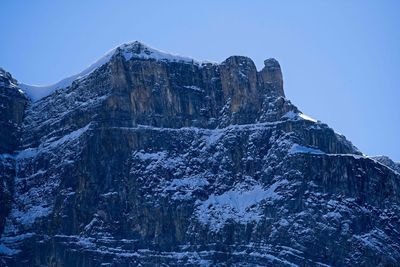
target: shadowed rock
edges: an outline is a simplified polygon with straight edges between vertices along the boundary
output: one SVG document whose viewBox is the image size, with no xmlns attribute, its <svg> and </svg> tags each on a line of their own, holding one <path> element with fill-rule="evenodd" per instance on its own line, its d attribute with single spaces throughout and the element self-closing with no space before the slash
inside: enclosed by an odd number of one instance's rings
<svg viewBox="0 0 400 267">
<path fill-rule="evenodd" d="M 0 264 L 11 266 L 189 266 L 327 266 L 393 266 L 400 261 L 399 221 L 400 177 L 388 160 L 372 159 L 365 156 L 347 140 L 326 125 L 303 114 L 285 98 L 280 64 L 274 59 L 266 59 L 264 68 L 259 72 L 250 58 L 234 55 L 219 64 L 199 61 L 154 50 L 139 42 L 133 42 L 116 48 L 73 79 L 60 82 L 52 94 L 27 106 L 20 95 L 16 105 L 7 106 L 7 112 L 21 128 L 21 138 L 12 148 L 14 155 L 0 157 L 0 170 L 7 174 L 8 199 L 0 203 L 3 225 L 0 252 Z M 7 97 L 17 92 L 15 80 L 7 78 L 15 91 L 7 91 Z"/>
</svg>

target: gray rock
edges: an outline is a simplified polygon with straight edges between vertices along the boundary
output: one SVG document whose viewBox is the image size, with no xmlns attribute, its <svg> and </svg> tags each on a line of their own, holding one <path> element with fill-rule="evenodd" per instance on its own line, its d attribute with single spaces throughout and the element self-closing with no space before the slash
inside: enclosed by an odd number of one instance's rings
<svg viewBox="0 0 400 267">
<path fill-rule="evenodd" d="M 25 109 L 28 101 L 22 91 L 18 89 L 17 81 L 7 72 L 4 69 L 0 68 L 0 233 L 2 233 L 4 228 L 5 218 L 9 214 L 11 207 L 13 186 L 14 178 L 16 174 L 16 166 L 13 154 L 17 148 L 20 136 L 20 128 L 23 118 Z"/>
<path fill-rule="evenodd" d="M 25 108 L 27 103 L 27 99 L 23 93 L 18 87 L 17 81 L 11 76 L 11 74 L 0 68 L 0 127 L 3 131 L 0 131 L 0 153 L 12 153 L 16 148 L 18 140 L 19 127 L 22 122 Z"/>
<path fill-rule="evenodd" d="M 371 158 L 373 159 L 388 167 L 397 172 L 400 173 L 400 164 L 399 162 L 395 162 L 388 157 L 386 156 L 375 156 Z"/>
<path fill-rule="evenodd" d="M 260 72 L 249 58 L 234 55 L 220 64 L 204 63 L 167 55 L 136 42 L 119 47 L 105 63 L 86 76 L 74 81 L 71 85 L 27 106 L 22 122 L 22 133 L 17 153 L 9 159 L 17 163 L 18 168 L 10 168 L 13 205 L 7 217 L 1 239 L 0 262 L 9 266 L 208 266 L 355 266 L 395 266 L 400 260 L 399 219 L 400 175 L 391 167 L 365 156 L 347 140 L 324 124 L 305 117 L 284 95 L 281 68 L 276 60 L 268 59 Z"/>
</svg>

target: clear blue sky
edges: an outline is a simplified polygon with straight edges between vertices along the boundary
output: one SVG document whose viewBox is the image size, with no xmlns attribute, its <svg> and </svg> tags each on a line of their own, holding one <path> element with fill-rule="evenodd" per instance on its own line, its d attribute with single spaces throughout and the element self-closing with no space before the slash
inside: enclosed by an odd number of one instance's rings
<svg viewBox="0 0 400 267">
<path fill-rule="evenodd" d="M 0 66 L 11 72 L 21 82 L 33 84 L 49 84 L 80 71 L 110 49 L 121 43 L 137 39 L 149 45 L 162 50 L 213 61 L 222 61 L 230 55 L 243 55 L 251 57 L 260 69 L 265 58 L 274 57 L 279 60 L 283 69 L 286 96 L 305 113 L 327 123 L 337 131 L 345 135 L 367 155 L 385 154 L 396 160 L 400 159 L 400 1 L 377 0 L 307 1 L 183 1 L 125 1 L 119 0 L 107 1 L 95 0 L 43 1 L 1 0 L 0 5 Z"/>
</svg>

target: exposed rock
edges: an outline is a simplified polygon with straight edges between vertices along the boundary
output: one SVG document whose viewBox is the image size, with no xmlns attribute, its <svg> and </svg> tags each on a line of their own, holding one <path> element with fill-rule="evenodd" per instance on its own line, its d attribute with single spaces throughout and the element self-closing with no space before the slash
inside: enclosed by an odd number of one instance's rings
<svg viewBox="0 0 400 267">
<path fill-rule="evenodd" d="M 400 175 L 400 163 L 392 161 L 389 157 L 385 156 L 374 156 L 376 157 L 372 157 L 372 158 L 395 171 L 399 173 Z"/>
<path fill-rule="evenodd" d="M 5 221 L 5 217 L 9 214 L 11 207 L 13 184 L 16 173 L 15 172 L 15 161 L 13 157 L 13 154 L 17 148 L 20 136 L 20 126 L 22 122 L 24 114 L 24 110 L 27 104 L 27 99 L 22 91 L 18 88 L 17 81 L 7 72 L 0 67 L 0 237 L 3 230 Z"/>
<path fill-rule="evenodd" d="M 4 129 L 0 133 L 0 153 L 12 153 L 16 148 L 18 140 L 18 135 L 19 133 L 18 128 L 22 122 L 24 113 L 24 110 L 27 103 L 27 99 L 22 91 L 18 87 L 17 81 L 7 72 L 0 68 L 0 129 Z"/>
<path fill-rule="evenodd" d="M 12 210 L 7 219 L 0 246 L 1 262 L 9 266 L 159 266 L 253 266 L 257 265 L 290 266 L 393 266 L 400 261 L 399 217 L 400 175 L 394 168 L 362 155 L 351 143 L 324 124 L 313 120 L 301 113 L 284 95 L 281 68 L 275 59 L 266 60 L 264 68 L 259 73 L 250 58 L 234 56 L 219 64 L 201 62 L 160 52 L 136 42 L 118 47 L 97 65 L 70 85 L 28 106 L 22 127 L 22 137 L 18 153 L 12 158 L 19 166 L 11 170 L 13 198 Z"/>
<path fill-rule="evenodd" d="M 278 61 L 275 59 L 271 58 L 264 61 L 264 67 L 260 73 L 262 84 L 262 86 L 266 88 L 271 87 L 272 87 L 273 90 L 268 91 L 268 95 L 277 96 L 286 96 L 284 95 L 283 84 L 283 79 L 280 65 Z"/>
</svg>

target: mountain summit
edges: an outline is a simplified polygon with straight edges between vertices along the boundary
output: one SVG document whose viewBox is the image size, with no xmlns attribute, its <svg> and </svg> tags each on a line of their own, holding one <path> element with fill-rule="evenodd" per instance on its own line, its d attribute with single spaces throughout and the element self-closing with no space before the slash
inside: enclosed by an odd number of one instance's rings
<svg viewBox="0 0 400 267">
<path fill-rule="evenodd" d="M 132 58 L 151 59 L 153 60 L 189 63 L 201 65 L 202 63 L 190 58 L 167 53 L 154 49 L 138 41 L 133 41 L 135 42 L 125 43 L 120 45 L 113 49 L 112 49 L 85 69 L 79 73 L 66 78 L 54 84 L 42 86 L 30 85 L 22 83 L 20 85 L 23 90 L 28 94 L 33 101 L 36 101 L 54 92 L 55 90 L 65 88 L 71 85 L 73 81 L 84 78 L 96 69 L 109 62 L 115 54 L 122 54 L 127 61 Z"/>
<path fill-rule="evenodd" d="M 0 265 L 11 266 L 272 266 L 393 266 L 400 262 L 399 216 L 400 178 L 397 164 L 384 157 L 371 158 L 364 155 L 343 136 L 336 133 L 325 124 L 304 114 L 285 97 L 281 67 L 275 59 L 266 59 L 264 68 L 258 71 L 251 59 L 241 56 L 233 56 L 220 63 L 200 62 L 189 58 L 171 55 L 148 47 L 138 41 L 116 47 L 83 72 L 43 89 L 41 97 L 32 97 L 33 92 L 40 89 L 20 84 L 4 71 L 0 71 L 0 122 L 7 130 L 0 133 Z"/>
</svg>

